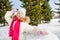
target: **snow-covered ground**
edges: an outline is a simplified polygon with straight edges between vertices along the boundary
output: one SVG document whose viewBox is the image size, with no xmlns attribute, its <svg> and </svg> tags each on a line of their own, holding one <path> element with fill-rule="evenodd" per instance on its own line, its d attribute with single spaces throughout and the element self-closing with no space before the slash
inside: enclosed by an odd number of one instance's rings
<svg viewBox="0 0 60 40">
<path fill-rule="evenodd" d="M 42 29 L 50 31 L 57 35 L 60 40 L 60 23 L 56 22 L 60 19 L 53 19 L 49 22 L 51 23 L 44 23 L 46 24 L 42 23 L 44 24 L 40 24 L 39 23 L 38 28 L 44 28 Z M 8 36 L 7 33 L 8 35 L 9 26 L 4 26 L 6 27 L 1 27 L 0 30 L 0 40 L 7 40 Z"/>
</svg>

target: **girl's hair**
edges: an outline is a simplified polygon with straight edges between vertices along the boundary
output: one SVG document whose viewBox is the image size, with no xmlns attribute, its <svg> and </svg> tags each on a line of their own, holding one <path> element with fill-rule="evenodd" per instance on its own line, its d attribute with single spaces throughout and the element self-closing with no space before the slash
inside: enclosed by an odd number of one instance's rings
<svg viewBox="0 0 60 40">
<path fill-rule="evenodd" d="M 30 23 L 30 19 L 27 15 L 26 17 L 21 19 L 25 20 L 22 22 Z M 11 18 L 13 19 L 13 18 L 17 16 L 13 14 L 12 14 Z"/>
<path fill-rule="evenodd" d="M 28 23 L 30 23 L 30 19 L 29 16 L 26 16 L 25 18 L 25 22 Z"/>
</svg>

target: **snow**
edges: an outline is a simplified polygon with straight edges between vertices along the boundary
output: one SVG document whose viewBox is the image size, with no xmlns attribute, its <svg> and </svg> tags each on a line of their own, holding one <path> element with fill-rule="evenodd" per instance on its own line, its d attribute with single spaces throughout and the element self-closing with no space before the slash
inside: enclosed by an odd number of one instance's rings
<svg viewBox="0 0 60 40">
<path fill-rule="evenodd" d="M 42 29 L 50 31 L 57 35 L 60 40 L 60 23 L 57 21 L 60 20 L 60 19 L 53 19 L 49 22 L 51 23 L 43 23 L 38 25 L 38 28 L 41 28 L 39 29 L 44 28 Z M 8 36 L 8 34 L 9 26 L 4 26 L 6 27 L 0 27 L 0 40 L 10 40 Z"/>
</svg>

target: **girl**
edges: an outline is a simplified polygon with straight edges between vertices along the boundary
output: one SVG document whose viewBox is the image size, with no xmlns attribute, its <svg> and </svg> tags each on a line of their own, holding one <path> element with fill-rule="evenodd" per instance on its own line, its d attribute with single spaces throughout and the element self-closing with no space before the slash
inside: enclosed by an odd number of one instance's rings
<svg viewBox="0 0 60 40">
<path fill-rule="evenodd" d="M 49 32 L 41 31 L 40 29 L 37 29 L 37 27 L 33 27 L 30 25 L 28 24 L 30 21 L 29 17 L 24 16 L 26 15 L 26 10 L 24 8 L 21 8 L 20 10 L 17 11 L 17 13 L 13 14 L 13 12 L 16 12 L 12 10 L 12 11 L 9 11 L 6 13 L 5 18 L 9 25 L 10 25 L 9 36 L 12 37 L 12 40 L 59 40 L 56 35 L 54 35 L 53 33 L 49 33 Z M 13 17 L 12 15 L 14 15 Z M 12 16 L 12 17 L 11 16 Z M 41 36 L 42 35 L 42 36 Z"/>
<path fill-rule="evenodd" d="M 14 12 L 17 10 L 13 11 L 14 10 L 10 11 L 7 11 L 6 16 L 5 14 L 5 18 L 9 25 L 10 25 L 9 36 L 12 37 L 12 40 L 25 40 L 25 32 L 27 32 L 31 33 L 31 30 L 32 32 L 34 28 L 29 25 L 28 24 L 30 20 L 29 17 L 25 17 L 26 11 L 24 8 L 21 8 L 21 9 L 17 11 L 18 12 L 14 14 Z M 13 15 L 13 16 L 12 17 L 12 15 Z M 28 26 L 27 27 L 27 25 L 28 25 Z"/>
</svg>

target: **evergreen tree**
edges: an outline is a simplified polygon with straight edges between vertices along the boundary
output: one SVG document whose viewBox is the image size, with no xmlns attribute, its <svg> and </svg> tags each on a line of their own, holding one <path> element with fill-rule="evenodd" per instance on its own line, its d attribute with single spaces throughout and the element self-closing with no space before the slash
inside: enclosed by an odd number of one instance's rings
<svg viewBox="0 0 60 40">
<path fill-rule="evenodd" d="M 41 21 L 42 19 L 46 21 L 50 21 L 51 17 L 50 7 L 49 6 L 48 1 L 50 0 L 19 0 L 22 1 L 24 3 L 23 6 L 24 7 L 26 8 L 27 12 L 27 14 L 26 15 L 30 17 L 31 21 L 32 22 L 29 24 L 35 25 L 39 25 L 37 24 L 41 23 Z"/>
<path fill-rule="evenodd" d="M 32 22 L 30 24 L 34 25 L 38 25 L 40 23 L 41 19 L 41 11 L 40 0 L 19 0 L 22 1 L 24 4 L 23 8 L 24 7 L 25 7 L 27 11 L 27 14 L 26 15 L 30 17 L 31 21 Z"/>
<path fill-rule="evenodd" d="M 9 0 L 0 0 L 0 23 L 5 23 L 6 22 L 4 18 L 4 16 L 6 12 L 6 11 L 11 10 L 11 6 Z"/>
<path fill-rule="evenodd" d="M 43 4 L 42 4 L 41 8 L 42 6 L 42 10 L 43 8 L 41 15 L 42 13 L 43 20 L 46 20 L 44 21 L 49 22 L 52 17 L 51 9 L 48 2 L 50 1 L 48 0 L 41 0 Z"/>
<path fill-rule="evenodd" d="M 59 7 L 54 9 L 58 11 L 52 11 L 59 14 L 58 18 L 60 18 L 60 0 L 59 1 L 59 3 L 53 3 Z"/>
</svg>

